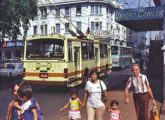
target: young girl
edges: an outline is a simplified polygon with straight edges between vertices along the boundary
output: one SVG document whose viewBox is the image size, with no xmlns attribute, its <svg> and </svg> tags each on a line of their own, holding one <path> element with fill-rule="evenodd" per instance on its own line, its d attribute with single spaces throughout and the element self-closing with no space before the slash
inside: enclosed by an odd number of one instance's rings
<svg viewBox="0 0 165 120">
<path fill-rule="evenodd" d="M 18 93 L 19 98 L 22 102 L 22 103 L 21 107 L 18 103 L 15 103 L 15 108 L 16 106 L 19 110 L 20 108 L 21 119 L 26 120 L 44 120 L 43 115 L 42 117 L 42 113 L 39 109 L 36 104 L 36 100 L 32 97 L 32 89 L 30 85 L 23 85 L 19 88 Z"/>
<path fill-rule="evenodd" d="M 121 120 L 121 117 L 120 112 L 118 108 L 119 103 L 117 102 L 119 101 L 113 100 L 112 100 L 110 104 L 111 108 L 112 109 L 108 109 L 108 112 L 110 112 L 110 120 Z"/>
<path fill-rule="evenodd" d="M 79 103 L 82 107 L 82 103 L 80 99 L 76 97 L 78 96 L 78 92 L 76 88 L 72 88 L 70 91 L 71 98 L 69 99 L 67 104 L 59 110 L 60 112 L 69 107 L 70 106 L 69 114 L 69 118 L 71 118 L 71 120 L 79 120 L 77 119 L 81 118 L 81 117 L 79 109 Z"/>
</svg>

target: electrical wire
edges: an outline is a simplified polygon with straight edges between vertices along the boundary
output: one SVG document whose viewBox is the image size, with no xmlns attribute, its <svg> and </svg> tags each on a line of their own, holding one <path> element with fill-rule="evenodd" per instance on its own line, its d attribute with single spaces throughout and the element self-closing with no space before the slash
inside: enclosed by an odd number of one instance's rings
<svg viewBox="0 0 165 120">
<path fill-rule="evenodd" d="M 61 22 L 62 22 L 62 25 L 63 23 L 65 27 L 65 25 L 59 18 L 59 15 L 58 17 L 50 8 L 47 7 L 49 6 L 45 6 L 40 0 L 38 1 L 43 5 L 55 16 L 57 16 L 54 18 L 56 18 Z M 99 26 L 99 28 L 103 28 L 108 29 L 106 28 L 111 29 L 111 25 L 110 27 L 105 26 L 101 25 L 103 26 Z M 81 22 L 82 21 L 71 20 L 74 22 L 80 22 L 83 24 L 87 25 L 88 27 L 88 23 L 85 23 Z M 64 17 L 60 17 L 60 18 L 66 18 L 65 15 Z M 85 17 L 84 15 L 83 17 Z M 88 17 L 87 15 L 86 17 Z M 72 16 L 71 18 L 73 18 Z M 75 18 L 77 18 L 76 16 Z M 95 21 L 95 23 L 96 23 L 96 22 Z M 110 32 L 110 31 L 109 30 L 109 32 Z"/>
</svg>

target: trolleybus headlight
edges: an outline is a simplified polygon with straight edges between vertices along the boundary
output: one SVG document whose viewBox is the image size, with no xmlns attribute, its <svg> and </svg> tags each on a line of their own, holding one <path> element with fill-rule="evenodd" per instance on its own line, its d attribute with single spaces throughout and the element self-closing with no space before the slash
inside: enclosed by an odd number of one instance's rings
<svg viewBox="0 0 165 120">
<path fill-rule="evenodd" d="M 49 69 L 53 66 L 52 65 L 51 63 L 47 63 L 46 68 Z"/>
<path fill-rule="evenodd" d="M 40 69 L 41 65 L 42 64 L 38 63 L 36 65 L 36 69 Z"/>
</svg>

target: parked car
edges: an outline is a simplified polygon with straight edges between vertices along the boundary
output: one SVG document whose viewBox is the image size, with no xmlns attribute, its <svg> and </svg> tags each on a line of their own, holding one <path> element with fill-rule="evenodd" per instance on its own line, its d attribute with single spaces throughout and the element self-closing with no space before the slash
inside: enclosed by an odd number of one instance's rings
<svg viewBox="0 0 165 120">
<path fill-rule="evenodd" d="M 4 63 L 6 64 L 2 64 L 0 67 L 0 77 L 22 77 L 23 75 L 23 63 Z"/>
</svg>

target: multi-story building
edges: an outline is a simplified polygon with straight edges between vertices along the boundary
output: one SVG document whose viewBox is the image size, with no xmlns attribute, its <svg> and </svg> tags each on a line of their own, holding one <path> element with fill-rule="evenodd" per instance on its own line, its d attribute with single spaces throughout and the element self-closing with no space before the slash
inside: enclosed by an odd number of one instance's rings
<svg viewBox="0 0 165 120">
<path fill-rule="evenodd" d="M 133 53 L 135 56 L 136 58 L 136 55 L 146 55 L 147 53 L 147 32 L 137 32 L 133 30 L 129 29 L 127 29 L 127 45 L 132 47 L 133 51 Z"/>
<path fill-rule="evenodd" d="M 71 36 L 71 35 L 68 30 L 68 27 L 76 33 L 76 29 L 72 26 L 74 25 L 81 31 L 82 31 L 85 35 L 89 26 L 90 29 L 90 34 L 94 35 L 96 37 L 100 37 L 101 40 L 106 41 L 111 41 L 111 44 L 121 44 L 126 43 L 126 28 L 123 26 L 115 22 L 115 10 L 118 9 L 122 9 L 121 5 L 118 4 L 118 0 L 51 0 L 51 4 L 49 0 L 38 0 L 38 14 L 33 21 L 30 21 L 31 25 L 29 28 L 27 36 L 37 35 L 52 34 L 61 34 L 67 36 Z M 13 50 L 13 48 L 6 54 L 6 52 L 4 48 L 1 56 L 5 56 L 9 58 L 14 57 L 14 55 L 7 55 L 8 54 L 12 54 Z M 54 5 L 58 7 L 58 8 L 72 23 L 72 24 L 60 13 L 55 9 Z M 21 51 L 21 56 L 23 52 L 24 51 Z M 57 18 L 59 16 L 60 20 Z M 61 23 L 63 22 L 64 24 Z"/>
</svg>

